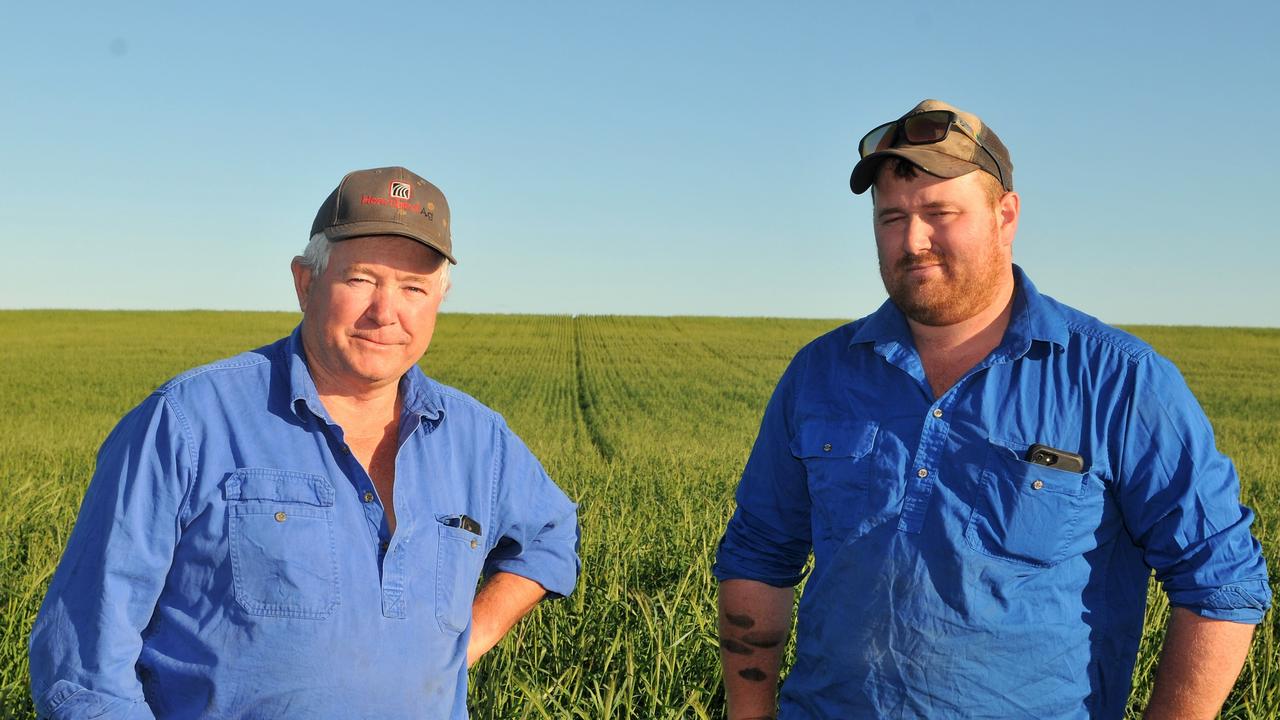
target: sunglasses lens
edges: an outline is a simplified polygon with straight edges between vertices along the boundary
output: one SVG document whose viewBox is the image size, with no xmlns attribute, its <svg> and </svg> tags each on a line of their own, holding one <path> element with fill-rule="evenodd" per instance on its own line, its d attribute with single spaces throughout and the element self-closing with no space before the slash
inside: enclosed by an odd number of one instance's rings
<svg viewBox="0 0 1280 720">
<path fill-rule="evenodd" d="M 874 129 L 865 135 L 860 144 L 859 151 L 862 158 L 870 154 L 887 148 L 891 146 L 897 125 L 896 121 L 884 124 Z"/>
<path fill-rule="evenodd" d="M 947 111 L 928 111 L 911 116 L 902 121 L 902 133 L 905 140 L 912 144 L 929 144 L 939 142 L 945 138 L 954 119 L 951 113 Z"/>
</svg>

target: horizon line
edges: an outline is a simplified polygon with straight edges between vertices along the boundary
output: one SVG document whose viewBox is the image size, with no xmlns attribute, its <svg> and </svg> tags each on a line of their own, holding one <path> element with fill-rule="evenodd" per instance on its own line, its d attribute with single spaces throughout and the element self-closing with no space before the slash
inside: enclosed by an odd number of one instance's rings
<svg viewBox="0 0 1280 720">
<path fill-rule="evenodd" d="M 610 313 L 515 312 L 497 311 L 453 311 L 441 309 L 439 314 L 456 315 L 521 316 L 536 317 L 561 317 L 573 319 L 580 317 L 678 318 L 694 318 L 744 320 L 788 320 L 801 321 L 852 322 L 858 318 L 775 315 L 739 315 L 672 313 Z M 197 308 L 139 309 L 135 308 L 0 308 L 0 314 L 13 313 L 142 313 L 240 313 L 301 315 L 301 311 L 291 310 L 223 309 Z M 1217 325 L 1103 321 L 1107 324 L 1120 328 L 1133 327 L 1195 328 L 1230 330 L 1280 330 L 1280 326 L 1250 325 Z"/>
</svg>

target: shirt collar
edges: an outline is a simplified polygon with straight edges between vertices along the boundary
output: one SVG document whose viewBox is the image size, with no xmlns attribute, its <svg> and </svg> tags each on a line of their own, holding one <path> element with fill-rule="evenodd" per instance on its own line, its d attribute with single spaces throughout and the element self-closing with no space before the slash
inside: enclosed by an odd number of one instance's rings
<svg viewBox="0 0 1280 720">
<path fill-rule="evenodd" d="M 1069 339 L 1069 335 L 1064 318 L 1054 303 L 1038 292 L 1034 285 L 1019 266 L 1014 263 L 1015 291 L 1014 304 L 1009 325 L 1001 345 L 1028 347 L 1033 340 L 1047 341 L 1064 349 Z M 890 300 L 886 300 L 875 312 L 868 316 L 851 338 L 850 344 L 895 342 L 906 347 L 914 346 L 909 326 L 903 312 Z"/>
<path fill-rule="evenodd" d="M 304 406 L 314 415 L 332 423 L 332 421 L 320 400 L 306 361 L 301 334 L 301 323 L 290 334 L 285 347 L 288 371 L 291 409 L 300 418 L 299 408 Z M 442 419 L 444 413 L 437 385 L 423 374 L 419 366 L 415 365 L 400 378 L 399 387 L 403 411 L 433 422 Z"/>
<path fill-rule="evenodd" d="M 886 299 L 877 310 L 866 318 L 850 340 L 850 344 L 896 342 L 905 346 L 912 346 L 911 333 L 904 314 L 890 299 Z"/>
<path fill-rule="evenodd" d="M 1034 285 L 1019 266 L 1014 263 L 1013 268 L 1016 285 L 1014 305 L 1009 327 L 1006 331 L 1003 345 L 1015 344 L 1029 346 L 1032 341 L 1042 341 L 1052 343 L 1061 349 L 1065 348 L 1069 340 L 1069 333 L 1065 319 L 1055 303 L 1039 293 Z"/>
</svg>

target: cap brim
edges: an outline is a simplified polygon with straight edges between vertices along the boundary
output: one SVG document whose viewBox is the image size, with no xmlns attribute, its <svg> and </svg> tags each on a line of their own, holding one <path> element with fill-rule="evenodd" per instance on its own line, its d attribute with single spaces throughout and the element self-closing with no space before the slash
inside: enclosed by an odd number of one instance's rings
<svg viewBox="0 0 1280 720">
<path fill-rule="evenodd" d="M 881 162 L 890 156 L 899 157 L 907 160 L 929 174 L 943 178 L 951 178 L 958 177 L 983 168 L 978 164 L 956 158 L 950 155 L 930 150 L 926 147 L 910 147 L 890 148 L 873 153 L 861 159 L 855 166 L 850 178 L 850 186 L 853 194 L 863 194 L 874 182 Z"/>
<path fill-rule="evenodd" d="M 403 237 L 414 240 L 440 253 L 452 264 L 456 265 L 457 261 L 449 251 L 436 239 L 408 232 L 404 225 L 396 223 L 370 221 L 350 223 L 329 227 L 324 230 L 325 235 L 330 241 L 335 242 L 366 236 L 383 235 L 391 235 Z"/>
</svg>

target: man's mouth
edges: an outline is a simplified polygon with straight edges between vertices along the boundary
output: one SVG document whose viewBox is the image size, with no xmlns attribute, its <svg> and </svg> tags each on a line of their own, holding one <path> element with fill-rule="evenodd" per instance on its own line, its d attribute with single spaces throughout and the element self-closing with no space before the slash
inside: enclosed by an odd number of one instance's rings
<svg viewBox="0 0 1280 720">
<path fill-rule="evenodd" d="M 363 341 L 365 343 L 381 347 L 390 347 L 403 344 L 404 343 L 388 341 L 359 335 L 354 335 L 351 337 L 355 340 Z"/>
<path fill-rule="evenodd" d="M 930 268 L 944 268 L 945 265 L 941 259 L 935 256 L 915 256 L 900 261 L 898 267 L 899 271 L 908 274 L 915 274 L 926 270 Z"/>
<path fill-rule="evenodd" d="M 914 263 L 906 265 L 902 268 L 902 272 L 909 275 L 920 274 L 934 268 L 943 269 L 943 264 L 939 262 L 929 262 L 927 263 Z"/>
</svg>

